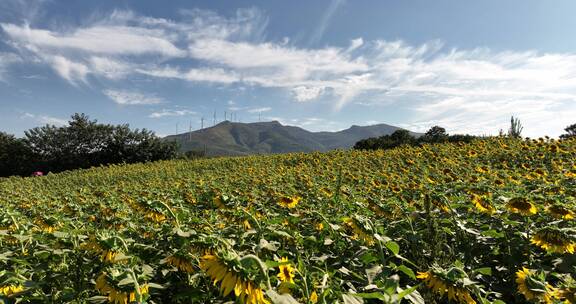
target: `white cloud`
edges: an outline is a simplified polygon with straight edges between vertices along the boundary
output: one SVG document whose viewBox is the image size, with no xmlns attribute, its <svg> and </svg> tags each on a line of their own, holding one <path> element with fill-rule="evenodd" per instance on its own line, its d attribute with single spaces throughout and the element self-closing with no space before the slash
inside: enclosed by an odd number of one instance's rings
<svg viewBox="0 0 576 304">
<path fill-rule="evenodd" d="M 116 80 L 122 79 L 127 77 L 131 73 L 134 66 L 127 62 L 106 57 L 94 56 L 89 59 L 89 64 L 91 68 L 92 73 L 111 79 Z"/>
<path fill-rule="evenodd" d="M 99 78 L 120 81 L 134 76 L 169 79 L 199 83 L 275 88 L 290 92 L 296 102 L 333 100 L 333 110 L 339 110 L 353 103 L 373 107 L 386 105 L 402 108 L 408 113 L 408 123 L 423 129 L 431 123 L 441 123 L 454 132 L 479 132 L 488 128 L 505 128 L 510 115 L 518 115 L 525 123 L 526 134 L 558 134 L 562 128 L 557 125 L 570 123 L 576 115 L 576 53 L 540 53 L 536 51 L 493 51 L 487 48 L 469 49 L 449 49 L 440 41 L 432 41 L 419 45 L 410 45 L 403 41 L 366 41 L 361 37 L 350 41 L 349 45 L 306 48 L 295 46 L 287 39 L 277 42 L 264 39 L 267 19 L 259 9 L 245 9 L 228 18 L 207 10 L 183 10 L 178 20 L 147 17 L 128 11 L 116 11 L 107 16 L 78 28 L 32 28 L 26 25 L 0 24 L 4 31 L 3 40 L 20 51 L 19 56 L 28 64 L 38 62 L 48 65 L 60 76 L 71 83 L 88 83 Z M 107 96 L 121 104 L 149 104 L 163 102 L 159 97 L 124 91 L 107 91 Z M 344 1 L 334 0 L 312 37 L 321 37 L 331 17 Z M 0 72 L 7 65 L 0 53 Z"/>
<path fill-rule="evenodd" d="M 118 104 L 123 105 L 148 105 L 164 103 L 165 102 L 162 98 L 152 95 L 146 95 L 142 93 L 138 92 L 131 91 L 109 90 L 102 92 L 113 101 Z"/>
<path fill-rule="evenodd" d="M 42 124 L 46 124 L 59 126 L 63 126 L 68 124 L 68 120 L 55 117 L 54 117 L 47 115 L 39 115 L 26 112 L 20 117 L 23 119 L 32 119 L 37 122 Z"/>
<path fill-rule="evenodd" d="M 297 86 L 292 89 L 292 93 L 293 93 L 296 100 L 300 102 L 303 102 L 313 100 L 317 98 L 324 92 L 324 88 L 322 87 L 313 87 L 301 86 Z"/>
<path fill-rule="evenodd" d="M 245 112 L 252 113 L 257 113 L 268 112 L 272 110 L 272 108 L 270 107 L 261 107 L 259 108 L 255 108 L 249 109 Z"/>
<path fill-rule="evenodd" d="M 86 82 L 86 76 L 89 71 L 87 66 L 81 63 L 75 62 L 68 59 L 62 56 L 54 56 L 50 57 L 45 58 L 51 65 L 54 70 L 63 78 L 67 80 L 72 84 L 76 84 L 77 81 Z"/>
<path fill-rule="evenodd" d="M 355 50 L 361 47 L 364 43 L 363 37 L 362 39 L 361 37 L 356 39 L 351 40 L 351 42 L 349 48 L 348 47 L 347 52 L 350 52 Z"/>
<path fill-rule="evenodd" d="M 149 115 L 150 118 L 155 118 L 170 117 L 179 116 L 194 115 L 197 113 L 196 112 L 188 110 L 170 110 L 164 109 L 158 112 L 154 112 Z"/>
<path fill-rule="evenodd" d="M 184 72 L 172 67 L 165 67 L 163 68 L 149 68 L 137 69 L 138 73 L 161 78 L 168 78 L 179 79 L 194 82 L 201 82 L 229 84 L 240 81 L 240 78 L 232 71 L 227 71 L 217 68 L 212 69 L 208 68 L 196 69 L 191 69 Z"/>
<path fill-rule="evenodd" d="M 170 41 L 165 38 L 166 34 L 161 30 L 124 26 L 95 26 L 87 28 L 81 28 L 68 32 L 61 32 L 61 33 L 40 29 L 33 29 L 26 25 L 21 26 L 3 23 L 0 25 L 3 29 L 13 41 L 30 49 L 67 50 L 109 55 L 132 55 L 155 54 L 171 57 L 181 57 L 185 56 L 185 52 L 179 49 Z"/>
<path fill-rule="evenodd" d="M 268 20 L 257 8 L 237 10 L 236 15 L 230 18 L 225 18 L 210 11 L 202 10 L 183 10 L 181 22 L 160 18 L 142 16 L 129 11 L 116 10 L 100 18 L 94 17 L 81 27 L 60 25 L 57 29 L 31 27 L 28 23 L 22 25 L 9 23 L 0 23 L 3 41 L 20 51 L 20 55 L 25 56 L 25 63 L 42 63 L 51 66 L 62 78 L 75 85 L 79 82 L 87 82 L 86 76 L 102 77 L 113 80 L 122 80 L 133 74 L 143 74 L 154 77 L 163 77 L 176 78 L 193 82 L 207 82 L 230 83 L 238 81 L 238 77 L 231 71 L 214 68 L 199 68 L 170 74 L 165 70 L 172 68 L 165 65 L 166 60 L 188 57 L 187 45 L 192 41 L 209 38 L 230 39 L 255 39 L 262 36 Z"/>
<path fill-rule="evenodd" d="M 307 76 L 313 73 L 325 73 L 329 74 L 350 73 L 367 70 L 368 66 L 361 59 L 353 60 L 339 48 L 326 48 L 311 50 L 292 48 L 270 43 L 257 44 L 245 42 L 234 42 L 222 40 L 206 39 L 208 40 L 199 40 L 190 45 L 190 55 L 195 58 L 240 69 L 277 69 L 285 73 L 287 77 Z"/>
</svg>

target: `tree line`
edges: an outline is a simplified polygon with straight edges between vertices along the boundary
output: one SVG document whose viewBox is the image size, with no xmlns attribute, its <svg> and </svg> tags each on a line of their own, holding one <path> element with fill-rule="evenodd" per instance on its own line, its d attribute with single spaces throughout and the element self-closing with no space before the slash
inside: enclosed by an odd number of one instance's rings
<svg viewBox="0 0 576 304">
<path fill-rule="evenodd" d="M 47 125 L 27 130 L 23 139 L 0 131 L 0 176 L 4 177 L 13 175 L 28 176 L 35 172 L 59 172 L 68 170 L 93 167 L 103 165 L 122 163 L 130 163 L 154 161 L 174 158 L 178 156 L 178 147 L 175 142 L 165 141 L 158 137 L 151 131 L 144 129 L 130 129 L 129 125 L 114 125 L 98 123 L 96 119 L 91 121 L 88 115 L 75 113 L 66 126 L 59 127 L 52 125 Z"/>
<path fill-rule="evenodd" d="M 470 142 L 477 137 L 470 135 L 449 135 L 444 128 L 438 126 L 434 126 L 427 131 L 424 135 L 418 136 L 412 135 L 409 131 L 402 129 L 397 130 L 391 134 L 378 137 L 367 138 L 359 141 L 354 145 L 354 149 L 366 150 L 389 149 L 404 145 L 409 145 L 414 146 L 426 143 L 464 142 Z"/>
<path fill-rule="evenodd" d="M 430 143 L 463 142 L 470 142 L 478 137 L 470 135 L 449 135 L 443 127 L 438 126 L 434 126 L 427 131 L 424 135 L 418 137 L 413 135 L 408 131 L 403 129 L 397 130 L 391 134 L 378 137 L 374 137 L 360 140 L 354 145 L 354 149 L 364 150 L 391 149 L 399 146 L 406 145 L 415 146 Z M 506 136 L 514 138 L 521 138 L 521 133 L 523 128 L 518 118 L 512 117 L 510 127 L 507 134 L 500 130 L 500 136 Z M 561 135 L 560 138 L 564 139 L 576 137 L 576 124 L 572 124 L 564 129 L 566 133 Z"/>
</svg>

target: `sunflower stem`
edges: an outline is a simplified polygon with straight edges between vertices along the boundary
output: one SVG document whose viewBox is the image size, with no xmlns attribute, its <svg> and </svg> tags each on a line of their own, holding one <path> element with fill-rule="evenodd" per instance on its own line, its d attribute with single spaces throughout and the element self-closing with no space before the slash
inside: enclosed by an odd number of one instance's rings
<svg viewBox="0 0 576 304">
<path fill-rule="evenodd" d="M 269 276 L 267 271 L 267 267 L 262 261 L 260 258 L 253 254 L 249 254 L 244 256 L 238 261 L 242 262 L 247 260 L 251 260 L 255 262 L 266 279 L 266 284 L 267 290 L 272 290 L 272 289 Z"/>
<path fill-rule="evenodd" d="M 142 295 L 140 291 L 140 286 L 138 282 L 137 277 L 132 268 L 129 269 L 131 275 L 134 282 L 136 297 L 136 299 L 138 303 L 142 303 Z"/>
<path fill-rule="evenodd" d="M 530 223 L 531 225 L 530 217 L 526 217 L 526 235 L 527 239 L 526 246 L 526 251 L 528 255 L 528 263 L 531 268 L 533 262 L 532 257 L 532 252 L 530 249 L 530 239 L 531 241 L 530 232 Z"/>
<path fill-rule="evenodd" d="M 122 245 L 123 249 L 124 247 L 125 250 L 127 254 L 129 250 L 127 245 L 125 241 L 119 236 L 118 236 L 115 235 L 111 237 L 114 239 L 116 239 L 120 241 Z"/>
<path fill-rule="evenodd" d="M 262 228 L 259 222 L 256 218 L 256 217 L 246 210 L 242 208 L 240 210 L 244 212 L 245 214 L 249 216 L 256 225 L 258 228 L 258 233 L 259 235 L 262 229 Z"/>
<path fill-rule="evenodd" d="M 176 216 L 172 210 L 166 203 L 159 201 L 154 201 L 154 202 L 159 204 L 163 206 L 169 213 L 173 219 L 174 219 L 175 223 L 177 229 L 180 229 L 180 224 L 177 217 Z"/>
<path fill-rule="evenodd" d="M 17 222 L 12 214 L 9 214 L 12 221 L 17 231 L 18 229 L 19 231 L 19 226 Z"/>
</svg>

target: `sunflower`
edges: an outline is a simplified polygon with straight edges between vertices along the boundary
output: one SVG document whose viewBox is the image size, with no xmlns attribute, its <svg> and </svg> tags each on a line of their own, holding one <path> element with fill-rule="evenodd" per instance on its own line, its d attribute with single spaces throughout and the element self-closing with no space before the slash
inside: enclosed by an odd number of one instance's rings
<svg viewBox="0 0 576 304">
<path fill-rule="evenodd" d="M 333 196 L 333 194 L 331 190 L 325 187 L 320 190 L 320 191 L 325 197 L 329 198 Z"/>
<path fill-rule="evenodd" d="M 471 296 L 468 290 L 462 287 L 457 286 L 435 274 L 431 271 L 417 273 L 417 278 L 423 281 L 428 288 L 442 297 L 447 296 L 449 301 L 454 301 L 459 303 L 472 304 L 476 304 L 476 302 Z"/>
<path fill-rule="evenodd" d="M 359 238 L 363 240 L 366 244 L 366 245 L 371 246 L 375 244 L 374 238 L 362 227 L 364 225 L 361 225 L 351 218 L 344 218 L 343 221 L 345 226 L 347 226 L 354 234 L 353 238 L 357 239 Z"/>
<path fill-rule="evenodd" d="M 216 255 L 212 253 L 207 253 L 201 257 L 200 267 L 213 281 L 214 286 L 220 281 L 220 291 L 223 296 L 227 296 L 233 291 L 239 302 L 239 303 L 262 304 L 270 304 L 270 302 L 264 298 L 264 294 L 261 288 L 252 281 L 244 279 L 241 274 L 231 267 L 229 267 Z"/>
<path fill-rule="evenodd" d="M 114 263 L 116 258 L 116 257 L 119 253 L 112 250 L 103 250 L 100 255 L 101 256 L 101 260 L 105 262 Z"/>
<path fill-rule="evenodd" d="M 225 209 L 226 207 L 226 206 L 223 201 L 222 197 L 220 195 L 213 197 L 213 202 L 215 206 L 219 209 Z"/>
<path fill-rule="evenodd" d="M 310 295 L 310 302 L 314 303 L 314 304 L 318 303 L 318 293 L 317 295 L 316 290 L 314 290 Z"/>
<path fill-rule="evenodd" d="M 280 281 L 282 282 L 286 282 L 294 284 L 294 276 L 295 271 L 293 267 L 289 264 L 285 264 L 288 263 L 288 259 L 285 257 L 283 257 L 279 262 L 284 264 L 279 265 L 279 272 L 277 276 Z"/>
<path fill-rule="evenodd" d="M 175 267 L 184 272 L 190 273 L 194 272 L 194 270 L 192 264 L 186 259 L 182 257 L 175 255 L 169 255 L 165 260 L 166 263 Z"/>
<path fill-rule="evenodd" d="M 479 154 L 475 151 L 473 150 L 471 150 L 469 151 L 468 152 L 468 157 L 475 157 Z"/>
<path fill-rule="evenodd" d="M 36 219 L 35 223 L 38 227 L 34 228 L 37 230 L 47 233 L 52 233 L 58 229 L 61 225 L 56 219 L 52 218 L 49 218 L 44 220 L 40 219 Z"/>
<path fill-rule="evenodd" d="M 566 304 L 572 303 L 576 303 L 576 287 L 564 287 L 562 288 L 557 288 L 555 294 L 554 293 L 555 298 L 562 300 L 566 300 L 562 303 L 568 303 Z"/>
<path fill-rule="evenodd" d="M 532 243 L 551 253 L 567 253 L 574 254 L 576 246 L 576 242 L 573 236 L 569 235 L 566 231 L 555 228 L 550 227 L 546 227 L 537 232 L 531 239 L 531 243 Z"/>
<path fill-rule="evenodd" d="M 507 203 L 507 207 L 509 211 L 515 213 L 519 213 L 526 216 L 533 215 L 537 213 L 537 209 L 536 206 L 524 198 L 518 197 L 512 199 Z"/>
<path fill-rule="evenodd" d="M 560 205 L 556 204 L 557 205 L 553 205 L 548 208 L 548 212 L 555 217 L 558 218 L 566 219 L 567 220 L 574 219 L 574 212 Z"/>
<path fill-rule="evenodd" d="M 534 169 L 534 173 L 539 176 L 542 177 L 546 177 L 548 175 L 547 172 L 540 168 L 539 168 L 535 170 Z"/>
<path fill-rule="evenodd" d="M 281 197 L 278 202 L 279 205 L 285 208 L 291 209 L 296 207 L 296 205 L 300 202 L 301 198 L 302 197 L 296 196 L 294 197 Z"/>
<path fill-rule="evenodd" d="M 318 302 L 318 296 L 316 292 L 317 291 L 313 291 L 310 296 L 309 301 L 314 304 Z"/>
<path fill-rule="evenodd" d="M 108 282 L 107 277 L 107 273 L 103 272 L 96 278 L 95 284 L 96 290 L 102 294 L 107 295 L 108 302 L 116 304 L 125 304 L 135 302 L 137 299 L 137 294 L 135 290 L 130 291 L 126 291 L 118 290 L 111 286 Z M 146 283 L 140 286 L 139 293 L 143 296 L 149 294 L 149 287 Z"/>
<path fill-rule="evenodd" d="M 546 282 L 543 274 L 537 274 L 531 270 L 524 267 L 522 269 L 516 272 L 516 282 L 518 286 L 518 290 L 527 300 L 532 301 L 536 301 L 548 303 L 553 303 L 552 298 L 555 293 L 555 289 L 551 285 Z"/>
<path fill-rule="evenodd" d="M 496 210 L 492 204 L 484 197 L 474 194 L 472 196 L 472 202 L 475 206 L 478 211 L 489 214 L 493 214 Z"/>
<path fill-rule="evenodd" d="M 402 190 L 399 186 L 392 186 L 391 188 L 392 192 L 397 194 L 403 191 Z"/>
<path fill-rule="evenodd" d="M 450 209 L 446 202 L 445 202 L 442 200 L 433 198 L 429 200 L 431 201 L 430 202 L 440 210 L 445 213 L 449 213 L 450 211 Z"/>
<path fill-rule="evenodd" d="M 120 252 L 116 251 L 112 249 L 107 249 L 103 248 L 99 241 L 94 238 L 95 237 L 90 237 L 89 241 L 81 245 L 81 249 L 89 251 L 94 253 L 100 256 L 100 259 L 104 262 L 114 263 L 116 258 Z"/>
<path fill-rule="evenodd" d="M 368 208 L 372 211 L 379 216 L 386 216 L 387 211 L 376 202 L 374 200 L 370 199 L 369 198 L 368 204 Z"/>
<path fill-rule="evenodd" d="M 145 218 L 148 219 L 149 219 L 157 223 L 160 223 L 166 220 L 166 216 L 164 214 L 154 211 L 149 211 L 145 214 Z"/>
<path fill-rule="evenodd" d="M 24 287 L 21 285 L 6 285 L 0 287 L 0 295 L 6 296 L 10 296 L 14 294 L 20 293 L 20 292 L 24 291 Z"/>
<path fill-rule="evenodd" d="M 481 173 L 488 173 L 490 172 L 489 168 L 485 166 L 481 166 L 480 168 L 480 166 L 476 168 L 476 172 Z"/>
<path fill-rule="evenodd" d="M 261 288 L 255 286 L 253 282 L 249 281 L 245 281 L 240 284 L 236 284 L 234 291 L 235 295 L 239 300 L 240 303 L 261 304 L 259 303 L 266 304 L 270 304 L 270 302 L 264 298 L 264 294 Z"/>
</svg>

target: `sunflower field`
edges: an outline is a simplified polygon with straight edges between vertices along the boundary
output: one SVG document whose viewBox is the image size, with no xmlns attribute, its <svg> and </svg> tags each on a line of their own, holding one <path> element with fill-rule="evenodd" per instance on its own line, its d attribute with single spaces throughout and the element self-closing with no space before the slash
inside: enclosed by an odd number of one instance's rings
<svg viewBox="0 0 576 304">
<path fill-rule="evenodd" d="M 576 303 L 576 139 L 519 140 L 495 137 L 477 140 L 469 144 L 445 144 L 405 147 L 384 151 L 342 151 L 164 162 L 96 168 L 30 178 L 0 179 L 0 302 L 10 303 L 424 303 Z"/>
</svg>

